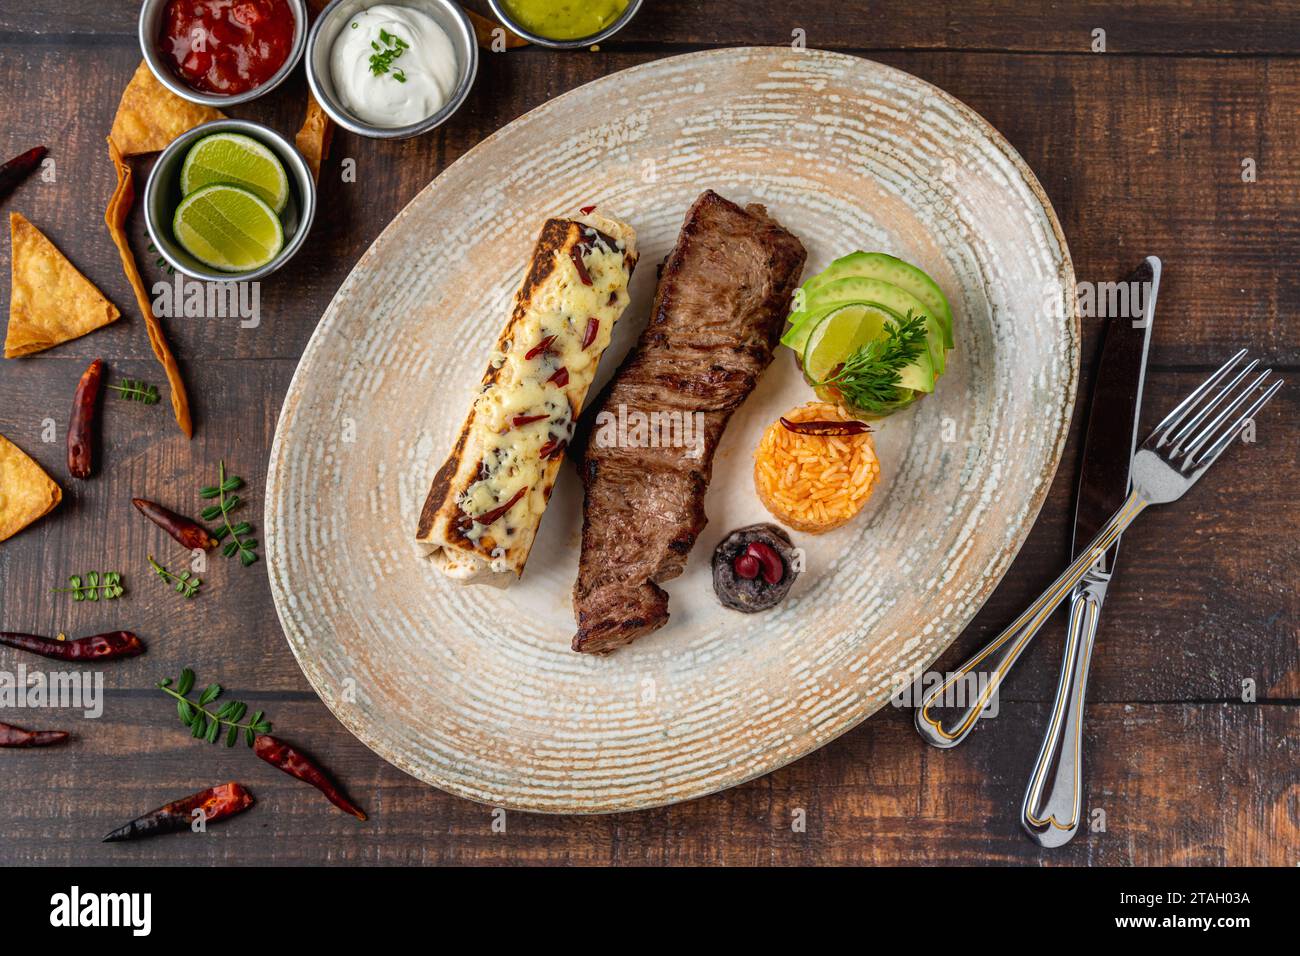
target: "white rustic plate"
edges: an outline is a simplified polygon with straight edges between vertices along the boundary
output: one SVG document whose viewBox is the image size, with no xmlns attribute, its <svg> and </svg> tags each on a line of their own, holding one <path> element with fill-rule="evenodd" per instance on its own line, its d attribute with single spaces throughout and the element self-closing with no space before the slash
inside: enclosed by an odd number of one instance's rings
<svg viewBox="0 0 1300 956">
<path fill-rule="evenodd" d="M 507 807 L 550 812 L 610 812 L 681 801 L 740 783 L 801 757 L 857 724 L 885 703 L 901 674 L 928 665 L 961 632 L 1000 579 L 1027 534 L 1048 489 L 1066 437 L 1077 379 L 1078 333 L 1072 265 L 1058 223 L 1036 179 L 1007 142 L 972 110 L 915 77 L 868 60 L 822 52 L 749 47 L 662 59 L 588 84 L 517 119 L 448 168 L 397 216 L 344 281 L 304 353 L 284 403 L 271 456 L 266 511 L 270 579 L 281 623 L 304 674 L 337 717 L 380 756 L 420 779 L 467 798 Z M 412 540 L 422 499 L 466 412 L 543 218 L 593 202 L 637 228 L 642 254 L 630 310 L 601 370 L 607 378 L 645 321 L 658 263 L 671 247 L 688 204 L 706 187 L 739 202 L 762 201 L 809 248 L 808 275 L 854 248 L 888 251 L 923 266 L 949 294 L 955 312 L 957 349 L 936 393 L 877 429 L 884 485 L 856 522 L 823 538 L 795 535 L 810 565 L 783 606 L 751 617 L 720 608 L 711 591 L 708 557 L 730 528 L 768 518 L 753 493 L 751 452 L 764 425 L 810 397 L 785 349 L 724 434 L 706 504 L 709 522 L 682 577 L 668 584 L 672 620 L 664 629 L 605 659 L 570 652 L 581 494 L 576 474 L 566 464 L 522 582 L 506 590 L 453 585 L 426 563 Z"/>
</svg>

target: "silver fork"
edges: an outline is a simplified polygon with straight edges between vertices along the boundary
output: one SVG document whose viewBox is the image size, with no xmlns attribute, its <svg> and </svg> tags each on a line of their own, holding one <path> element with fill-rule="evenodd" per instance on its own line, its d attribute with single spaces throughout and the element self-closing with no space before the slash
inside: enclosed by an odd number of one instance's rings
<svg viewBox="0 0 1300 956">
<path fill-rule="evenodd" d="M 1034 634 L 1117 538 L 1149 505 L 1169 503 L 1183 497 L 1282 386 L 1280 379 L 1258 394 L 1272 371 L 1266 369 L 1242 388 L 1242 384 L 1258 366 L 1258 359 L 1245 364 L 1223 387 L 1216 387 L 1235 370 L 1246 354 L 1245 348 L 1234 355 L 1161 421 L 1135 454 L 1131 466 L 1131 494 L 1084 551 L 1040 597 L 1001 634 L 923 698 L 914 718 L 919 734 L 935 747 L 948 748 L 957 745 L 969 734 L 1011 666 Z M 995 666 L 974 702 L 958 709 L 956 725 L 945 726 L 943 720 L 930 714 L 935 702 L 951 687 L 987 661 Z M 1236 414 L 1254 396 L 1246 411 Z"/>
</svg>

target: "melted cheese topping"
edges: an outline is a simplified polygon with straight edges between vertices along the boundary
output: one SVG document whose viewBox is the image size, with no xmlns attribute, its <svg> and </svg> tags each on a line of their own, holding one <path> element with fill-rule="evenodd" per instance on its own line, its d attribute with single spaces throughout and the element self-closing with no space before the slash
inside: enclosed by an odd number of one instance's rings
<svg viewBox="0 0 1300 956">
<path fill-rule="evenodd" d="M 474 444 L 481 452 L 480 476 L 457 500 L 468 521 L 461 528 L 472 543 L 494 556 L 494 570 L 504 570 L 504 554 L 517 542 L 520 531 L 533 528 L 546 506 L 548 491 L 541 482 L 546 469 L 572 438 L 575 419 L 593 379 L 601 355 L 610 342 L 613 326 L 628 303 L 628 274 L 621 245 L 607 245 L 594 230 L 585 227 L 581 258 L 592 284 L 583 283 L 578 268 L 567 252 L 558 251 L 555 269 L 535 291 L 523 318 L 513 325 L 513 338 L 492 356 L 492 364 L 501 371 L 475 400 Z M 488 523 L 478 520 L 517 498 L 516 502 Z M 583 347 L 591 318 L 598 322 L 593 340 Z"/>
</svg>

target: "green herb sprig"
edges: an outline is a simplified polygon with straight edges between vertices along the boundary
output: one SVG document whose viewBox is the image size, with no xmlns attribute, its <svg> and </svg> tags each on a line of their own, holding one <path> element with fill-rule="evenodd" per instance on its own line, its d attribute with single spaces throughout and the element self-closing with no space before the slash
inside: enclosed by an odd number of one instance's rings
<svg viewBox="0 0 1300 956">
<path fill-rule="evenodd" d="M 867 412 L 885 415 L 907 401 L 899 395 L 900 371 L 915 361 L 926 348 L 927 317 L 910 312 L 902 323 L 887 321 L 885 325 L 886 336 L 869 342 L 859 347 L 825 379 L 814 384 L 835 388 L 849 405 Z"/>
<path fill-rule="evenodd" d="M 402 38 L 394 35 L 381 28 L 379 35 L 379 41 L 371 41 L 372 48 L 375 52 L 369 57 L 369 64 L 372 74 L 379 76 L 390 72 L 393 61 L 402 55 L 409 46 Z M 406 82 L 406 75 L 400 70 L 395 70 L 392 77 L 400 82 Z"/>
<path fill-rule="evenodd" d="M 271 732 L 272 725 L 260 710 L 253 713 L 247 722 L 241 722 L 248 710 L 247 704 L 234 700 L 226 700 L 214 711 L 207 708 L 223 694 L 222 686 L 215 683 L 207 685 L 195 702 L 187 698 L 195 684 L 195 672 L 185 667 L 175 685 L 169 677 L 156 684 L 158 688 L 177 701 L 177 709 L 181 722 L 190 730 L 192 738 L 214 743 L 226 727 L 225 745 L 234 748 L 242 729 L 247 746 L 253 747 L 256 735 Z"/>
<path fill-rule="evenodd" d="M 108 388 L 119 393 L 120 397 L 126 400 L 136 401 L 148 405 L 153 405 L 159 402 L 159 392 L 156 386 L 139 380 L 125 379 L 119 384 L 110 384 Z"/>
<path fill-rule="evenodd" d="M 96 602 L 101 599 L 112 600 L 121 596 L 124 592 L 121 574 L 117 572 L 107 572 L 101 577 L 100 573 L 92 571 L 83 577 L 79 575 L 69 576 L 69 587 L 51 589 L 52 593 L 71 593 L 75 602 L 89 601 Z"/>
<path fill-rule="evenodd" d="M 233 493 L 243 486 L 243 479 L 237 476 L 227 476 L 223 461 L 219 463 L 217 485 L 200 488 L 200 497 L 206 500 L 217 499 L 217 503 L 206 508 L 200 513 L 204 521 L 212 521 L 220 518 L 224 524 L 212 532 L 217 541 L 225 541 L 221 552 L 228 558 L 238 554 L 241 564 L 246 567 L 256 562 L 259 556 L 255 550 L 259 543 L 255 538 L 247 537 L 253 530 L 252 525 L 245 521 L 232 524 L 229 515 L 243 500 Z"/>
<path fill-rule="evenodd" d="M 198 592 L 203 583 L 201 579 L 191 574 L 188 570 L 182 571 L 179 575 L 170 571 L 156 561 L 153 556 L 149 555 L 148 560 L 155 573 L 167 583 L 174 586 L 174 590 L 188 599 L 193 598 Z"/>
</svg>

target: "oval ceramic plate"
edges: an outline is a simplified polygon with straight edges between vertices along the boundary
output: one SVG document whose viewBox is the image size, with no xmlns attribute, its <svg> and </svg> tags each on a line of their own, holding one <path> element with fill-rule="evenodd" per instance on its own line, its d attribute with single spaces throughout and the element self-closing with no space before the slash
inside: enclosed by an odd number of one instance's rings
<svg viewBox="0 0 1300 956">
<path fill-rule="evenodd" d="M 420 779 L 467 798 L 512 808 L 556 812 L 624 811 L 697 797 L 769 772 L 823 745 L 882 707 L 905 674 L 931 663 L 969 622 L 1021 546 L 1048 489 L 1067 433 L 1077 378 L 1078 333 L 1072 265 L 1058 223 L 1039 185 L 1011 146 L 969 108 L 919 79 L 869 60 L 822 52 L 751 48 L 710 51 L 657 61 L 587 84 L 514 121 L 448 168 L 399 214 L 344 281 L 305 351 L 284 403 L 271 456 L 266 511 L 270 580 L 283 629 L 306 676 L 337 717 L 380 756 Z M 581 483 L 566 464 L 522 580 L 505 590 L 449 583 L 424 558 L 412 539 L 423 498 L 468 409 L 543 219 L 592 203 L 635 226 L 641 249 L 633 302 L 601 367 L 605 380 L 644 325 L 659 263 L 671 247 L 688 205 L 706 187 L 738 202 L 760 202 L 806 244 L 809 276 L 852 249 L 884 250 L 920 265 L 943 286 L 953 304 L 957 347 L 935 394 L 877 426 L 884 485 L 854 523 L 823 537 L 795 534 L 809 566 L 784 604 L 759 616 L 722 609 L 711 592 L 709 555 L 730 528 L 769 518 L 753 493 L 751 455 L 764 425 L 811 397 L 785 348 L 724 433 L 706 503 L 709 521 L 682 576 L 669 584 L 671 619 L 665 628 L 604 659 L 569 651 L 581 512 Z"/>
</svg>

